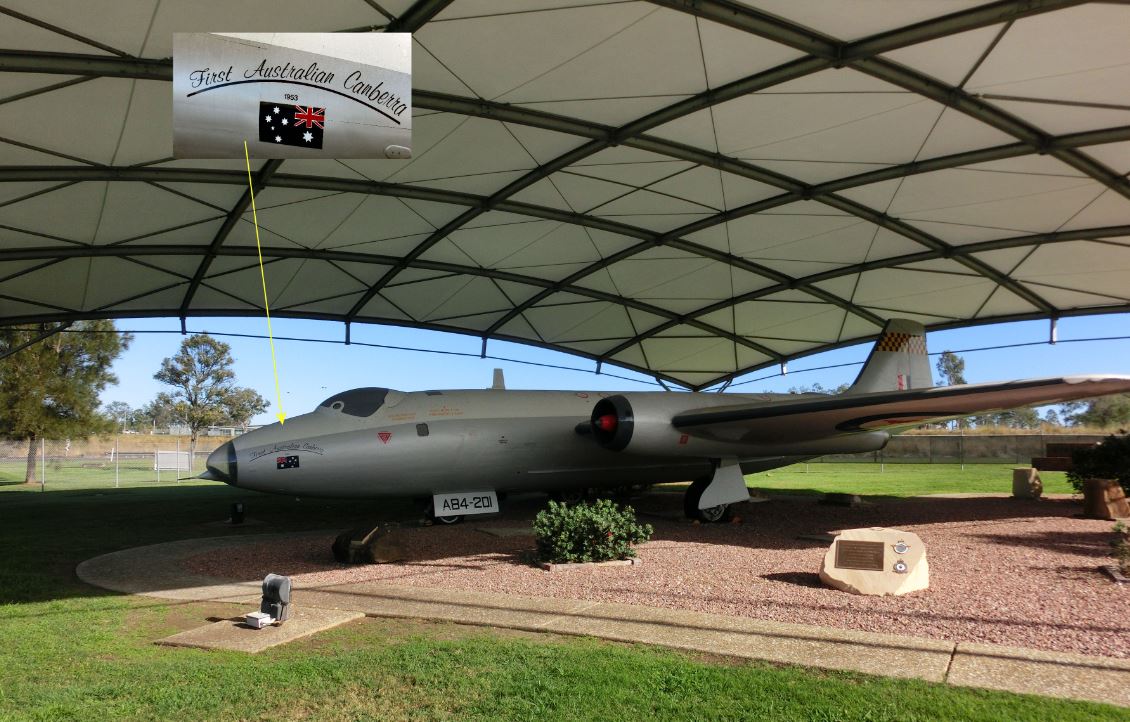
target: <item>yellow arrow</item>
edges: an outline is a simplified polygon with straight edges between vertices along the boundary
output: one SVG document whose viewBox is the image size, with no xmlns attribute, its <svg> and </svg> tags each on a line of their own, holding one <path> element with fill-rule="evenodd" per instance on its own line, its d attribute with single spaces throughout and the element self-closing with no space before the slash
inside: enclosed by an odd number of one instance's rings
<svg viewBox="0 0 1130 722">
<path fill-rule="evenodd" d="M 276 390 L 278 414 L 277 414 L 280 424 L 285 424 L 286 415 L 282 408 L 282 401 L 272 329 L 270 316 L 268 299 L 258 227 L 253 185 L 249 159 L 247 142 L 245 139 L 245 159 L 247 166 L 249 186 L 255 231 L 255 235 L 262 283 L 268 330 Z"/>
</svg>

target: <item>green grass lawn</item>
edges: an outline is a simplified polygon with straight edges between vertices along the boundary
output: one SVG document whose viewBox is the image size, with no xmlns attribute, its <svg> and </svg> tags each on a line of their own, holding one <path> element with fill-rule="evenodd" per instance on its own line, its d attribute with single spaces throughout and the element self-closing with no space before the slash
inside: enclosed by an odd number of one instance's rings
<svg viewBox="0 0 1130 722">
<path fill-rule="evenodd" d="M 165 540 L 233 533 L 265 533 L 288 529 L 345 528 L 366 521 L 411 516 L 407 503 L 318 501 L 255 495 L 210 482 L 141 489 L 28 492 L 20 486 L 0 486 L 0 540 L 5 552 L 0 568 L 0 719 L 143 719 L 220 720 L 272 719 L 629 720 L 669 719 L 846 720 L 1127 720 L 1125 709 L 853 674 L 697 657 L 667 650 L 582 639 L 393 620 L 363 620 L 256 656 L 154 646 L 152 640 L 245 610 L 224 604 L 171 602 L 112 594 L 83 585 L 74 575 L 74 564 L 98 553 Z M 263 523 L 238 530 L 214 526 L 236 499 L 246 502 L 248 517 Z"/>
<path fill-rule="evenodd" d="M 45 480 L 45 486 L 53 490 L 57 488 L 73 490 L 114 488 L 116 483 L 119 487 L 148 487 L 177 483 L 178 472 L 171 470 L 162 470 L 158 481 L 152 455 L 147 458 L 125 458 L 115 467 L 114 463 L 103 460 L 74 459 L 63 462 L 48 459 Z M 5 460 L 0 462 L 0 484 L 23 483 L 26 473 L 26 461 Z M 195 472 L 180 471 L 179 477 L 190 477 L 203 471 L 203 462 L 198 459 Z M 37 464 L 37 490 L 39 481 L 44 479 L 41 466 Z"/>
<path fill-rule="evenodd" d="M 795 465 L 747 476 L 747 486 L 765 492 L 816 493 L 841 492 L 854 494 L 904 497 L 938 493 L 1012 493 L 1012 468 L 1019 468 L 1014 464 L 965 464 L 964 469 L 958 464 L 942 464 L 812 463 Z M 1073 493 L 1064 472 L 1040 472 L 1045 493 Z"/>
</svg>

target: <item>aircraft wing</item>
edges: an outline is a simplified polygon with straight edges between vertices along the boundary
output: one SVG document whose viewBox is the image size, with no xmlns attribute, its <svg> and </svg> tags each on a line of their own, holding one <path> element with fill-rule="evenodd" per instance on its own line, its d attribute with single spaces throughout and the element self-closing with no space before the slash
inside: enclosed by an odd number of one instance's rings
<svg viewBox="0 0 1130 722">
<path fill-rule="evenodd" d="M 1130 376 L 1079 375 L 1074 376 L 860 394 L 850 394 L 814 399 L 714 407 L 680 413 L 670 422 L 679 430 L 693 436 L 732 442 L 805 441 L 868 431 L 887 430 L 896 431 L 926 423 L 934 423 L 965 416 L 1029 406 L 1051 404 L 1110 394 L 1130 392 Z"/>
</svg>

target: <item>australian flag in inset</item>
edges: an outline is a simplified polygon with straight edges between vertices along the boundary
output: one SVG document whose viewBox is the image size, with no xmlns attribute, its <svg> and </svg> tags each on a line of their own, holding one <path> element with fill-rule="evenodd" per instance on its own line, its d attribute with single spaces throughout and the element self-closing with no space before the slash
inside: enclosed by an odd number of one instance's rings
<svg viewBox="0 0 1130 722">
<path fill-rule="evenodd" d="M 299 456 L 295 455 L 291 456 L 281 456 L 276 458 L 277 469 L 282 470 L 282 469 L 299 468 Z"/>
<path fill-rule="evenodd" d="M 323 140 L 325 117 L 325 108 L 278 103 L 260 102 L 259 131 L 259 142 L 319 149 L 323 147 Z"/>
</svg>

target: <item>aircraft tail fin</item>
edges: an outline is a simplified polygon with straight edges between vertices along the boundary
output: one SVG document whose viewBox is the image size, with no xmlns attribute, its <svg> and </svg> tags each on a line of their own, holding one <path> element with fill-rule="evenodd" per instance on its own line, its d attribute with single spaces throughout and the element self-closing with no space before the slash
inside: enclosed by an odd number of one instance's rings
<svg viewBox="0 0 1130 722">
<path fill-rule="evenodd" d="M 491 388 L 493 390 L 506 390 L 503 369 L 499 368 L 495 368 L 493 371 L 493 380 Z"/>
<path fill-rule="evenodd" d="M 933 387 L 932 373 L 927 350 L 924 325 L 915 321 L 897 318 L 889 320 L 859 374 L 848 393 L 857 394 Z"/>
</svg>

